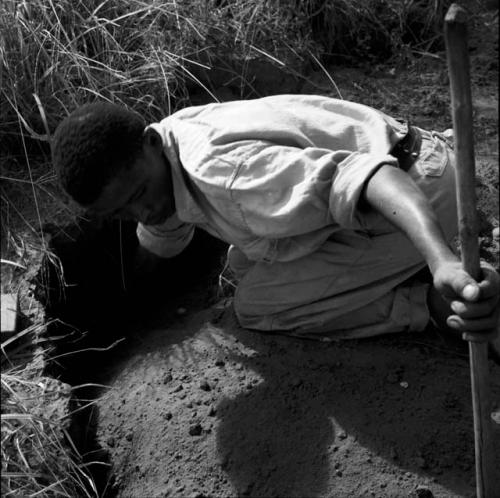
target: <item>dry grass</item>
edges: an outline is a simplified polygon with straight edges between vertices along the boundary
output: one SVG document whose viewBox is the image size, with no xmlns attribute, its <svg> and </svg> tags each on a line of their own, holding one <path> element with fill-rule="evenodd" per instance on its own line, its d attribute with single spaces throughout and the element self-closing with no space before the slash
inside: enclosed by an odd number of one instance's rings
<svg viewBox="0 0 500 498">
<path fill-rule="evenodd" d="M 12 366 L 13 352 L 9 348 L 9 357 L 5 356 L 6 343 L 1 345 L 3 353 L 1 383 L 2 410 L 1 417 L 1 450 L 2 464 L 1 487 L 2 496 L 45 497 L 54 497 L 58 496 L 72 498 L 79 496 L 90 497 L 97 496 L 96 488 L 68 434 L 69 418 L 69 401 L 71 393 L 69 387 L 52 379 L 41 376 L 40 369 L 33 361 L 24 366 Z M 26 341 L 16 348 L 16 364 L 20 364 L 19 359 L 29 347 Z M 18 334 L 18 341 L 34 335 L 36 331 L 34 326 Z"/>
<path fill-rule="evenodd" d="M 392 56 L 400 60 L 413 54 L 430 52 L 443 47 L 442 26 L 444 15 L 452 0 L 411 0 L 403 2 L 399 0 L 372 1 L 354 0 L 349 1 L 329 0 L 309 0 L 300 4 L 306 16 L 311 18 L 316 29 L 315 39 L 320 43 L 325 53 L 331 55 L 334 59 L 348 62 L 381 60 Z"/>
<path fill-rule="evenodd" d="M 0 101 L 4 113 L 0 129 L 0 135 L 10 151 L 24 162 L 27 154 L 46 152 L 51 132 L 62 117 L 79 104 L 98 98 L 132 107 L 143 115 L 147 121 L 158 119 L 190 102 L 190 94 L 195 90 L 206 93 L 207 99 L 217 100 L 214 85 L 220 84 L 221 71 L 225 73 L 223 84 L 241 89 L 240 96 L 244 97 L 254 77 L 249 70 L 252 60 L 265 60 L 284 72 L 293 71 L 324 53 L 362 59 L 369 56 L 387 57 L 407 46 L 428 51 L 436 39 L 441 37 L 442 16 L 449 0 L 417 1 L 312 0 L 284 2 L 277 0 L 239 0 L 232 2 L 217 0 L 129 0 L 122 2 L 115 0 L 39 0 L 29 1 L 4 0 L 0 7 L 3 70 L 0 82 Z"/>
<path fill-rule="evenodd" d="M 137 110 L 148 120 L 161 117 L 186 104 L 189 98 L 187 87 L 193 84 L 211 93 L 205 82 L 197 77 L 201 70 L 220 66 L 234 71 L 238 61 L 243 72 L 245 60 L 254 57 L 265 57 L 286 62 L 300 50 L 303 55 L 308 47 L 305 35 L 299 36 L 292 20 L 283 23 L 283 7 L 277 2 L 241 0 L 230 7 L 218 8 L 215 1 L 191 0 L 187 1 L 129 0 L 125 2 L 109 1 L 45 1 L 21 2 L 6 0 L 0 9 L 5 50 L 3 75 L 1 85 L 1 99 L 7 113 L 0 131 L 10 142 L 18 140 L 20 132 L 39 143 L 48 142 L 51 132 L 61 117 L 83 102 L 97 98 L 124 104 Z"/>
</svg>

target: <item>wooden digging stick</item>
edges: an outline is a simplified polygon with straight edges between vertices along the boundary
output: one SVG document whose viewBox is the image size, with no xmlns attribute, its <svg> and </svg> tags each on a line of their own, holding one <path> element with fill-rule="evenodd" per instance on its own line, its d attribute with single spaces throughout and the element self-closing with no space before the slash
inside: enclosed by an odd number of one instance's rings
<svg viewBox="0 0 500 498">
<path fill-rule="evenodd" d="M 475 172 L 472 115 L 472 108 L 467 40 L 466 13 L 460 6 L 452 3 L 445 17 L 445 37 L 451 93 L 452 113 L 455 141 L 455 151 L 457 163 L 457 196 L 459 233 L 463 268 L 477 281 L 481 275 L 479 258 L 478 235 L 475 189 Z M 474 427 L 475 451 L 476 491 L 478 498 L 490 498 L 494 496 L 493 482 L 491 424 L 489 399 L 487 342 L 479 340 L 466 333 L 463 337 L 469 341 L 469 351 Z"/>
</svg>

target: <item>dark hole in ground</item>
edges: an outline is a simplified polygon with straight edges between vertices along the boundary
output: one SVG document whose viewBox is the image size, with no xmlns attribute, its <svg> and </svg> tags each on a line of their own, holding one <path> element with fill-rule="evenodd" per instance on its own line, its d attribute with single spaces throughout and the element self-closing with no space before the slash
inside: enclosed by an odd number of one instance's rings
<svg viewBox="0 0 500 498">
<path fill-rule="evenodd" d="M 99 384 L 106 372 L 121 354 L 120 339 L 126 341 L 128 335 L 160 306 L 174 309 L 179 299 L 194 287 L 201 289 L 207 304 L 216 298 L 218 276 L 224 260 L 226 245 L 202 231 L 197 230 L 189 246 L 179 256 L 161 260 L 153 273 L 134 279 L 135 256 L 138 243 L 135 233 L 135 224 L 115 221 L 98 222 L 93 220 L 66 227 L 46 227 L 51 236 L 50 249 L 60 261 L 60 267 L 54 264 L 53 258 L 45 257 L 40 276 L 37 297 L 44 306 L 49 325 L 48 336 L 59 338 L 54 341 L 54 349 L 47 363 L 47 373 L 74 387 L 86 385 L 75 389 L 77 412 L 72 416 L 70 436 L 86 462 L 99 462 L 88 467 L 98 487 L 99 496 L 113 497 L 112 481 L 107 452 L 98 446 L 95 435 L 99 415 L 93 401 L 102 392 L 102 388 L 88 384 Z"/>
</svg>

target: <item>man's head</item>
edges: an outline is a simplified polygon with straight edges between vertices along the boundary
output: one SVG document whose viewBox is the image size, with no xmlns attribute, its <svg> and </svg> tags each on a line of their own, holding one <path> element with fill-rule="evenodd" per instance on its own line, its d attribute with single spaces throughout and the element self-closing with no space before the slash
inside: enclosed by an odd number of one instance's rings
<svg viewBox="0 0 500 498">
<path fill-rule="evenodd" d="M 80 205 L 98 215 L 132 219 L 148 224 L 158 224 L 175 211 L 170 168 L 163 152 L 163 145 L 160 135 L 152 128 L 145 129 L 145 124 L 140 116 L 122 107 L 107 103 L 95 103 L 81 106 L 60 123 L 54 135 L 52 143 L 52 158 L 61 183 L 66 192 Z"/>
</svg>

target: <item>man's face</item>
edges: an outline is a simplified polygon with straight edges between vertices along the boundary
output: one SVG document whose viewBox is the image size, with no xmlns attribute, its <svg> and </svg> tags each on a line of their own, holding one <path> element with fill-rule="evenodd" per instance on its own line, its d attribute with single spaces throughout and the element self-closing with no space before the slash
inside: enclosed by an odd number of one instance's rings
<svg viewBox="0 0 500 498">
<path fill-rule="evenodd" d="M 156 135 L 153 139 L 145 139 L 142 155 L 136 161 L 130 169 L 120 172 L 104 189 L 101 195 L 88 209 L 94 214 L 105 217 L 113 217 L 125 220 L 133 220 L 149 225 L 160 224 L 175 212 L 175 207 L 170 167 L 164 155 L 160 137 Z"/>
</svg>

